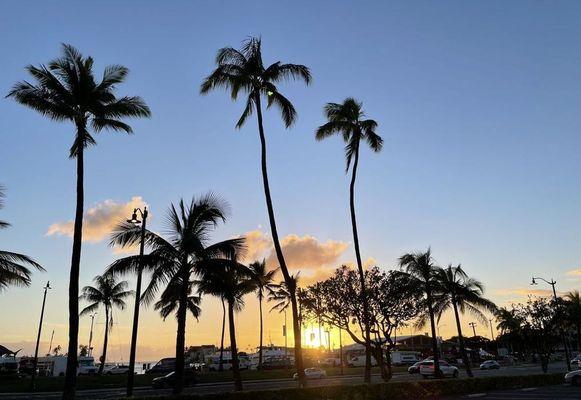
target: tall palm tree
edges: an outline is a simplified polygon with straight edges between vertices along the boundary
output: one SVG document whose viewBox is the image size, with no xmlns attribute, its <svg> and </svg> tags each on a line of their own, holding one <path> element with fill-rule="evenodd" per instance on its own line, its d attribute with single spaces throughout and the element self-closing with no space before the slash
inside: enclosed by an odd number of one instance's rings
<svg viewBox="0 0 581 400">
<path fill-rule="evenodd" d="M 235 262 L 235 256 L 231 262 L 219 262 L 214 264 L 211 268 L 207 268 L 203 270 L 201 279 L 199 285 L 202 292 L 219 297 L 227 301 L 228 307 L 228 316 L 230 340 L 230 345 L 232 360 L 232 368 L 236 392 L 244 389 L 243 388 L 239 365 L 238 350 L 236 340 L 236 336 L 234 314 L 242 310 L 244 306 L 243 296 L 256 290 L 256 283 L 253 277 L 253 272 L 248 268 Z"/>
<path fill-rule="evenodd" d="M 371 382 L 371 354 L 369 314 L 369 306 L 365 288 L 365 280 L 360 250 L 355 209 L 355 187 L 357 171 L 359 161 L 360 147 L 362 141 L 366 142 L 372 151 L 379 152 L 382 148 L 383 140 L 375 131 L 378 125 L 376 121 L 366 118 L 362 108 L 362 103 L 350 97 L 339 103 L 328 103 L 324 110 L 327 122 L 318 128 L 315 135 L 318 142 L 336 134 L 342 136 L 345 143 L 346 171 L 347 173 L 353 164 L 350 186 L 350 210 L 355 252 L 361 287 L 361 294 L 363 307 L 365 331 L 366 353 L 365 382 Z"/>
<path fill-rule="evenodd" d="M 128 282 L 124 281 L 117 282 L 112 276 L 103 276 L 99 275 L 94 278 L 95 286 L 86 286 L 82 288 L 79 299 L 90 303 L 81 311 L 80 316 L 88 315 L 95 312 L 102 305 L 105 309 L 105 328 L 103 350 L 100 360 L 101 362 L 97 373 L 102 374 L 106 361 L 108 342 L 108 336 L 113 327 L 113 318 L 112 313 L 114 306 L 122 310 L 125 308 L 125 298 L 133 294 L 133 291 L 127 290 Z"/>
<path fill-rule="evenodd" d="M 578 290 L 574 290 L 567 293 L 564 297 L 567 306 L 568 312 L 568 316 L 571 323 L 575 326 L 576 332 L 576 349 L 579 350 L 581 349 L 581 296 Z"/>
<path fill-rule="evenodd" d="M 29 286 L 31 282 L 31 277 L 32 273 L 28 267 L 33 267 L 40 271 L 44 271 L 41 265 L 28 256 L 22 254 L 1 250 L 0 251 L 0 292 L 6 289 L 10 286 Z M 0 209 L 3 209 L 4 190 L 3 186 L 0 185 Z M 0 229 L 8 228 L 11 225 L 7 222 L 0 220 Z"/>
<path fill-rule="evenodd" d="M 399 262 L 400 267 L 404 269 L 404 273 L 408 284 L 412 287 L 421 289 L 425 295 L 431 329 L 432 348 L 434 360 L 435 377 L 441 377 L 439 365 L 440 356 L 439 354 L 436 330 L 434 304 L 435 306 L 435 297 L 439 290 L 439 283 L 437 279 L 437 272 L 438 268 L 435 264 L 430 251 L 429 247 L 426 252 L 409 253 L 400 257 Z"/>
<path fill-rule="evenodd" d="M 165 285 L 161 298 L 178 297 L 176 347 L 176 379 L 173 393 L 181 393 L 183 385 L 186 319 L 193 276 L 199 275 L 211 260 L 230 259 L 233 254 L 240 254 L 244 248 L 244 238 L 232 239 L 209 245 L 209 236 L 220 222 L 225 222 L 228 211 L 227 203 L 210 193 L 186 204 L 182 199 L 177 206 L 171 205 L 166 218 L 166 233 L 165 237 L 150 231 L 145 231 L 145 240 L 151 251 L 143 257 L 144 270 L 152 272 L 150 282 L 142 294 L 141 301 L 146 305 L 152 302 L 159 291 Z M 140 240 L 141 228 L 129 223 L 122 223 L 112 235 L 111 242 L 122 247 L 136 245 Z M 116 261 L 108 267 L 107 274 L 136 273 L 140 262 L 140 256 L 130 256 Z"/>
<path fill-rule="evenodd" d="M 241 127 L 252 113 L 256 111 L 261 148 L 261 167 L 265 196 L 273 242 L 280 269 L 286 282 L 290 282 L 291 277 L 282 250 L 277 229 L 267 170 L 266 143 L 262 113 L 262 96 L 266 96 L 267 108 L 274 105 L 280 109 L 283 121 L 287 128 L 293 124 L 296 118 L 296 110 L 290 101 L 278 91 L 276 84 L 287 79 L 303 80 L 308 85 L 312 79 L 309 69 L 303 65 L 276 62 L 265 68 L 263 63 L 261 49 L 261 40 L 257 38 L 251 38 L 245 41 L 241 50 L 228 47 L 219 50 L 216 57 L 217 68 L 204 80 L 201 86 L 201 93 L 206 94 L 215 89 L 222 88 L 229 89 L 232 99 L 236 100 L 240 91 L 247 93 L 246 106 L 236 125 L 237 129 Z M 305 380 L 302 359 L 300 325 L 298 321 L 298 310 L 295 292 L 291 294 L 291 304 L 293 316 L 294 345 L 295 349 L 295 361 L 299 376 L 299 384 L 304 386 Z"/>
<path fill-rule="evenodd" d="M 172 288 L 168 284 L 168 289 L 163 291 L 159 300 L 154 305 L 154 309 L 158 311 L 164 320 L 174 312 L 177 320 L 178 316 L 177 309 L 179 309 L 180 291 L 180 287 L 175 282 L 171 282 Z M 201 315 L 201 310 L 200 306 L 201 302 L 201 296 L 192 294 L 195 284 L 194 282 L 190 282 L 190 286 L 188 289 L 188 294 L 186 308 L 197 321 Z"/>
<path fill-rule="evenodd" d="M 255 261 L 248 266 L 252 273 L 251 278 L 255 285 L 259 302 L 260 327 L 259 338 L 259 355 L 258 368 L 262 369 L 263 353 L 263 316 L 262 305 L 265 294 L 273 285 L 274 277 L 278 271 L 278 269 L 268 271 L 265 260 L 261 261 L 263 262 Z"/>
<path fill-rule="evenodd" d="M 440 268 L 436 270 L 436 280 L 438 281 L 440 293 L 437 294 L 437 300 L 435 308 L 435 312 L 439 320 L 445 311 L 452 308 L 454 313 L 458 333 L 459 345 L 463 362 L 466 368 L 467 375 L 472 378 L 473 375 L 465 347 L 464 338 L 462 332 L 460 318 L 460 313 L 469 313 L 484 323 L 489 322 L 483 311 L 489 312 L 493 314 L 496 313 L 497 308 L 495 304 L 483 296 L 484 292 L 484 285 L 479 281 L 469 277 L 462 268 L 461 265 L 454 267 L 450 265 L 446 268 Z"/>
<path fill-rule="evenodd" d="M 76 173 L 77 182 L 76 205 L 69 286 L 69 337 L 67 366 L 63 399 L 72 399 L 75 395 L 77 360 L 79 319 L 78 301 L 84 201 L 84 149 L 97 143 L 89 131 L 91 126 L 93 132 L 99 132 L 104 129 L 132 133 L 132 128 L 121 120 L 125 117 L 150 117 L 150 110 L 140 97 L 115 97 L 116 86 L 124 81 L 128 73 L 128 69 L 119 65 L 112 65 L 105 68 L 102 80 L 97 83 L 93 71 L 93 58 L 83 56 L 79 51 L 70 45 L 63 45 L 61 57 L 49 62 L 47 66 L 41 65 L 37 67 L 30 65 L 26 68 L 34 80 L 34 84 L 24 81 L 17 83 L 6 96 L 14 98 L 19 103 L 35 110 L 54 121 L 69 121 L 75 124 L 75 137 L 69 152 L 70 158 L 77 158 Z"/>
</svg>

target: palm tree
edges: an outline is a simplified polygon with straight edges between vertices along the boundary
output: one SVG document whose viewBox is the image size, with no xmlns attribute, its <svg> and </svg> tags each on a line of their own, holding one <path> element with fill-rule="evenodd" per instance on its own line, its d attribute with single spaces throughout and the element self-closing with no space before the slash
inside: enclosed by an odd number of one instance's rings
<svg viewBox="0 0 581 400">
<path fill-rule="evenodd" d="M 201 93 L 206 94 L 215 89 L 220 88 L 230 89 L 232 99 L 236 100 L 240 90 L 247 94 L 246 105 L 242 115 L 236 125 L 237 129 L 241 127 L 252 113 L 256 111 L 261 148 L 261 164 L 263 183 L 272 237 L 277 259 L 285 281 L 290 282 L 291 277 L 283 254 L 277 229 L 267 170 L 266 141 L 263 125 L 262 108 L 262 96 L 266 96 L 267 108 L 274 105 L 280 109 L 283 120 L 287 128 L 293 124 L 297 115 L 294 107 L 290 101 L 278 91 L 276 84 L 287 79 L 303 80 L 308 85 L 311 80 L 310 70 L 305 65 L 275 63 L 265 68 L 263 64 L 261 49 L 261 40 L 257 38 L 249 38 L 244 44 L 241 50 L 228 47 L 219 50 L 216 57 L 217 68 L 204 80 L 201 86 Z M 295 361 L 299 376 L 299 384 L 303 386 L 305 382 L 302 359 L 300 325 L 298 321 L 298 310 L 295 292 L 291 294 L 291 304 L 293 315 L 293 324 L 295 351 Z"/>
<path fill-rule="evenodd" d="M 576 346 L 577 350 L 581 349 L 581 296 L 578 290 L 573 291 L 569 292 L 564 296 L 566 303 L 568 311 L 568 316 L 571 323 L 575 326 L 576 332 Z"/>
<path fill-rule="evenodd" d="M 440 359 L 436 334 L 436 330 L 434 304 L 435 296 L 438 292 L 439 288 L 439 283 L 437 279 L 437 272 L 438 268 L 435 264 L 430 251 L 429 247 L 426 252 L 408 253 L 399 258 L 399 266 L 404 269 L 404 273 L 408 283 L 411 287 L 420 288 L 426 296 L 426 300 L 431 328 L 432 349 L 434 359 L 435 377 L 441 377 L 439 362 Z"/>
<path fill-rule="evenodd" d="M 179 310 L 180 288 L 175 281 L 170 284 L 174 285 L 171 288 L 168 284 L 168 289 L 163 292 L 159 300 L 154 305 L 154 309 L 158 311 L 164 320 L 174 312 L 177 320 L 178 316 L 177 310 Z M 188 290 L 188 294 L 186 308 L 197 321 L 201 315 L 201 310 L 200 306 L 201 302 L 201 295 L 192 295 L 195 284 L 194 282 L 190 282 L 190 286 Z"/>
<path fill-rule="evenodd" d="M 150 117 L 150 110 L 140 97 L 115 97 L 116 86 L 124 81 L 129 69 L 119 65 L 112 65 L 105 68 L 102 80 L 97 84 L 93 72 L 93 58 L 83 56 L 79 51 L 70 45 L 63 45 L 61 57 L 49 62 L 48 66 L 42 65 L 36 67 L 31 65 L 26 68 L 34 80 L 35 84 L 23 81 L 16 84 L 7 96 L 55 121 L 69 121 L 75 124 L 75 137 L 69 153 L 70 158 L 77 158 L 76 173 L 77 182 L 76 205 L 69 286 L 69 338 L 67 366 L 63 399 L 72 399 L 75 395 L 77 360 L 79 317 L 78 303 L 79 287 L 79 272 L 81 253 L 84 198 L 84 149 L 97 143 L 89 131 L 89 125 L 95 133 L 104 129 L 132 133 L 132 128 L 120 119 L 127 117 Z"/>
<path fill-rule="evenodd" d="M 22 254 L 0 250 L 0 292 L 6 289 L 10 286 L 29 286 L 31 282 L 31 277 L 32 273 L 27 266 L 33 267 L 40 271 L 44 271 L 41 265 L 28 256 Z M 4 208 L 3 207 L 4 189 L 0 184 L 0 209 Z M 8 228 L 11 225 L 7 222 L 0 220 L 0 229 Z"/>
<path fill-rule="evenodd" d="M 446 310 L 453 308 L 458 333 L 459 345 L 463 362 L 466 368 L 467 376 L 473 377 L 469 359 L 466 353 L 464 340 L 461 327 L 460 317 L 459 313 L 463 313 L 468 312 L 484 323 L 488 323 L 489 321 L 482 311 L 486 311 L 494 314 L 497 309 L 496 305 L 491 301 L 483 297 L 484 291 L 484 285 L 480 282 L 469 277 L 462 268 L 461 265 L 454 267 L 450 264 L 446 269 L 441 268 L 437 269 L 435 278 L 438 282 L 441 291 L 438 295 L 435 312 L 439 320 Z"/>
<path fill-rule="evenodd" d="M 244 306 L 243 296 L 256 290 L 256 283 L 253 277 L 253 272 L 249 268 L 237 263 L 234 256 L 230 262 L 219 262 L 214 264 L 211 268 L 207 268 L 203 270 L 201 279 L 199 285 L 202 292 L 219 297 L 227 301 L 228 307 L 228 316 L 230 340 L 230 345 L 232 360 L 232 368 L 235 386 L 235 391 L 242 391 L 243 389 L 239 365 L 238 350 L 236 340 L 236 336 L 234 314 L 242 310 Z"/>
<path fill-rule="evenodd" d="M 108 342 L 108 335 L 113 327 L 113 319 L 112 312 L 114 307 L 124 310 L 126 304 L 124 299 L 133 294 L 133 291 L 127 290 L 128 282 L 124 281 L 117 282 L 112 276 L 103 276 L 99 275 L 94 278 L 95 286 L 86 286 L 82 288 L 79 299 L 90 303 L 81 311 L 80 316 L 88 315 L 95 312 L 101 305 L 105 307 L 105 328 L 103 350 L 100 360 L 101 362 L 97 373 L 102 374 L 106 361 Z"/>
<path fill-rule="evenodd" d="M 140 300 L 146 305 L 152 302 L 161 287 L 165 285 L 161 299 L 178 296 L 176 348 L 176 379 L 173 393 L 181 393 L 183 385 L 186 320 L 193 275 L 199 275 L 211 260 L 228 259 L 244 250 L 244 238 L 226 240 L 212 245 L 208 244 L 210 234 L 220 222 L 225 222 L 228 211 L 228 204 L 211 193 L 193 200 L 188 205 L 181 200 L 177 208 L 173 204 L 169 210 L 166 220 L 167 224 L 165 237 L 149 231 L 145 231 L 145 240 L 151 251 L 143 257 L 144 270 L 151 271 L 151 279 Z M 122 247 L 135 245 L 140 242 L 141 228 L 129 223 L 122 223 L 112 235 L 111 243 Z M 124 274 L 130 272 L 136 273 L 140 263 L 140 256 L 130 256 L 116 261 L 108 267 L 107 274 Z"/>
<path fill-rule="evenodd" d="M 377 127 L 377 122 L 371 119 L 366 119 L 362 107 L 362 103 L 350 97 L 346 99 L 341 103 L 328 103 L 324 110 L 327 122 L 318 128 L 315 137 L 318 142 L 336 134 L 341 135 L 346 143 L 345 151 L 346 163 L 346 172 L 348 172 L 353 160 L 352 173 L 350 187 L 350 210 L 355 252 L 361 287 L 361 295 L 362 299 L 365 330 L 366 354 L 365 382 L 371 382 L 371 351 L 369 315 L 369 307 L 365 287 L 365 280 L 360 250 L 355 209 L 355 186 L 360 150 L 361 141 L 366 141 L 372 151 L 379 152 L 382 148 L 383 140 L 375 131 Z"/>
<path fill-rule="evenodd" d="M 252 273 L 251 278 L 256 287 L 259 304 L 260 325 L 259 342 L 259 355 L 258 368 L 262 369 L 263 353 L 263 318 L 262 305 L 265 293 L 268 290 L 273 286 L 274 275 L 275 276 L 278 270 L 272 270 L 268 271 L 265 260 L 261 262 L 257 261 L 250 264 L 249 267 Z"/>
</svg>

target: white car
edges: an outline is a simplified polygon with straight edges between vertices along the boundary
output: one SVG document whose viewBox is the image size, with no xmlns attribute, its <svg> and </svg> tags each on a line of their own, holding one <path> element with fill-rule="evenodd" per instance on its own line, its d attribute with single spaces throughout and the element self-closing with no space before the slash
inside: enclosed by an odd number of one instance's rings
<svg viewBox="0 0 581 400">
<path fill-rule="evenodd" d="M 581 386 L 581 370 L 576 370 L 574 371 L 568 372 L 565 376 L 565 381 L 566 383 L 570 383 L 576 386 Z"/>
<path fill-rule="evenodd" d="M 308 368 L 304 370 L 306 379 L 321 379 L 326 377 L 326 371 L 322 369 L 318 368 Z M 296 380 L 298 379 L 298 373 L 293 374 L 293 379 Z"/>
<path fill-rule="evenodd" d="M 483 370 L 500 369 L 500 365 L 497 361 L 493 360 L 488 360 L 480 364 L 480 369 Z"/>
<path fill-rule="evenodd" d="M 457 378 L 459 374 L 459 371 L 457 367 L 451 365 L 445 361 L 439 361 L 440 370 L 443 376 L 445 376 Z M 435 374 L 434 361 L 424 361 L 420 366 L 420 373 L 424 378 L 433 377 Z"/>
<path fill-rule="evenodd" d="M 118 375 L 127 374 L 129 371 L 129 366 L 123 365 L 112 365 L 108 366 L 106 365 L 104 369 L 103 373 L 107 375 Z"/>
</svg>

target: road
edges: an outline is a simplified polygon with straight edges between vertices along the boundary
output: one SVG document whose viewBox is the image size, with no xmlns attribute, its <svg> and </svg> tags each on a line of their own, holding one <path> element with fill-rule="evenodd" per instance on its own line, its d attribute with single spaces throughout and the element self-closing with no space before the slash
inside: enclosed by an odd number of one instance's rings
<svg viewBox="0 0 581 400">
<path fill-rule="evenodd" d="M 554 386 L 548 386 L 537 388 L 530 388 L 510 390 L 500 391 L 495 391 L 488 393 L 478 393 L 470 395 L 447 397 L 441 400 L 460 400 L 477 399 L 481 398 L 485 400 L 540 400 L 544 399 L 559 400 L 579 400 L 581 397 L 581 388 L 568 385 L 556 385 Z"/>
<path fill-rule="evenodd" d="M 294 388 L 297 384 L 291 378 L 285 379 L 276 379 L 244 381 L 244 390 L 263 390 L 289 388 Z M 477 377 L 510 375 L 525 375 L 542 373 L 539 366 L 519 366 L 517 367 L 505 367 L 499 370 L 483 371 L 477 370 L 473 371 Z M 77 399 L 117 399 L 123 397 L 126 392 L 122 387 L 113 389 L 83 390 L 77 392 Z M 329 377 L 324 379 L 309 381 L 308 386 L 314 386 L 352 385 L 362 383 L 362 375 L 346 375 Z M 220 383 L 208 383 L 185 389 L 185 393 L 207 394 L 233 391 L 233 385 L 230 381 Z M 0 394 L 0 400 L 20 400 L 29 399 L 33 400 L 48 399 L 60 399 L 62 394 L 55 392 L 40 393 Z M 137 396 L 146 396 L 166 394 L 171 394 L 171 389 L 153 389 L 149 387 L 137 387 L 133 393 Z M 422 380 L 418 374 L 411 375 L 403 372 L 394 374 L 392 381 L 396 382 Z M 549 372 L 564 372 L 565 368 L 563 364 L 554 364 L 549 367 Z M 381 379 L 379 375 L 372 375 L 372 383 L 380 383 Z M 465 372 L 461 371 L 460 377 L 465 377 Z"/>
</svg>

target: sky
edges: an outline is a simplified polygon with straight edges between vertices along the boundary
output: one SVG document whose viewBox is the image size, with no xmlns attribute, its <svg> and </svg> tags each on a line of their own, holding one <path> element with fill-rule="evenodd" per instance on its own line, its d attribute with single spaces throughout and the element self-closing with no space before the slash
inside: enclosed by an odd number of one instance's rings
<svg viewBox="0 0 581 400">
<path fill-rule="evenodd" d="M 213 191 L 229 202 L 232 214 L 213 234 L 214 241 L 247 235 L 252 258 L 270 257 L 270 236 L 259 166 L 260 149 L 255 118 L 238 131 L 234 126 L 244 107 L 221 91 L 200 97 L 199 83 L 212 71 L 216 50 L 226 46 L 239 47 L 248 36 L 262 36 L 264 63 L 289 62 L 309 65 L 314 79 L 311 85 L 289 82 L 278 87 L 297 107 L 298 121 L 286 130 L 276 110 L 265 111 L 271 186 L 279 230 L 290 266 L 309 282 L 322 278 L 340 264 L 354 262 L 343 145 L 339 137 L 316 143 L 313 131 L 324 122 L 322 106 L 353 96 L 362 101 L 367 116 L 378 121 L 385 148 L 381 153 L 362 152 L 357 184 L 356 203 L 362 255 L 367 264 L 396 269 L 399 255 L 431 247 L 438 264 L 461 263 L 468 273 L 486 283 L 486 295 L 503 306 L 526 298 L 527 294 L 546 294 L 550 286 L 529 286 L 531 275 L 556 279 L 559 293 L 578 288 L 581 268 L 578 252 L 581 233 L 581 72 L 581 3 L 573 1 L 389 1 L 295 1 L 291 3 L 266 1 L 169 2 L 139 1 L 62 2 L 0 1 L 0 93 L 6 94 L 17 80 L 28 79 L 24 66 L 48 62 L 60 54 L 60 43 L 68 43 L 94 58 L 97 76 L 108 64 L 122 64 L 131 70 L 118 94 L 142 96 L 152 110 L 152 119 L 130 121 L 135 135 L 105 132 L 96 135 L 98 145 L 86 151 L 86 227 L 81 266 L 81 287 L 123 253 L 107 246 L 108 233 L 115 222 L 128 216 L 134 206 L 149 205 L 151 230 L 162 231 L 168 205 Z M 6 188 L 6 204 L 0 215 L 14 226 L 0 233 L 0 248 L 30 254 L 47 269 L 34 275 L 30 288 L 12 288 L 0 293 L 0 309 L 7 310 L 0 325 L 0 343 L 30 354 L 34 347 L 44 283 L 51 280 L 41 342 L 42 353 L 54 329 L 54 345 L 67 346 L 67 290 L 71 248 L 70 234 L 75 204 L 75 162 L 67 158 L 74 131 L 70 123 L 55 123 L 9 99 L 0 99 L 0 181 Z M 153 360 L 173 354 L 176 327 L 173 318 L 163 321 L 151 308 L 142 312 L 138 360 Z M 218 344 L 222 309 L 216 299 L 206 298 L 200 320 L 188 320 L 187 344 Z M 258 301 L 250 295 L 236 321 L 241 350 L 258 346 Z M 116 311 L 110 358 L 127 361 L 131 311 Z M 266 341 L 282 344 L 282 314 L 266 314 Z M 103 311 L 96 318 L 95 345 L 99 350 L 104 326 Z M 87 343 L 90 318 L 81 318 L 80 343 Z M 440 331 L 443 336 L 455 334 L 450 318 L 443 320 Z M 479 323 L 477 333 L 488 336 L 489 328 Z M 469 316 L 462 323 L 468 331 Z"/>
</svg>

